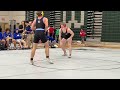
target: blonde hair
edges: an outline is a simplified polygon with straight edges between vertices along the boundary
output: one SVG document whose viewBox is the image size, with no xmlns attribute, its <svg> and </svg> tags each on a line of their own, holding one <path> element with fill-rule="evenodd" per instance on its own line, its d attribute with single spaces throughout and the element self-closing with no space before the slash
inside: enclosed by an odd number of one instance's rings
<svg viewBox="0 0 120 90">
<path fill-rule="evenodd" d="M 44 12 L 42 11 L 38 11 L 36 12 L 37 16 L 44 16 Z"/>
<path fill-rule="evenodd" d="M 66 23 L 62 22 L 62 23 L 59 24 L 62 25 L 65 27 L 67 26 Z"/>
</svg>

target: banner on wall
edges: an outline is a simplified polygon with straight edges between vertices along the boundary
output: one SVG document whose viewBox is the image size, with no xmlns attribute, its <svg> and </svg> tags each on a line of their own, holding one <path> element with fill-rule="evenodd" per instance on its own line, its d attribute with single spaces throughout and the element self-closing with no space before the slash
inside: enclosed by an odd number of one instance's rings
<svg viewBox="0 0 120 90">
<path fill-rule="evenodd" d="M 1 20 L 4 21 L 5 21 L 5 18 L 2 17 Z"/>
<path fill-rule="evenodd" d="M 0 16 L 0 22 L 3 23 L 9 23 L 9 19 L 10 20 L 16 20 L 17 23 L 22 23 L 20 22 L 25 20 L 25 16 L 15 16 L 11 19 L 10 18 L 9 16 Z"/>
<path fill-rule="evenodd" d="M 6 16 L 0 16 L 0 22 L 4 23 L 8 23 L 9 21 L 8 17 Z"/>
</svg>

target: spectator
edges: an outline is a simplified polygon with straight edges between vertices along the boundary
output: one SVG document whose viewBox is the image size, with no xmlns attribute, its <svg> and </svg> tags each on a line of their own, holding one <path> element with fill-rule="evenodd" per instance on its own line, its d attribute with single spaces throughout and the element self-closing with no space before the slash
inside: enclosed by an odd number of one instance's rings
<svg viewBox="0 0 120 90">
<path fill-rule="evenodd" d="M 33 41 L 34 33 L 31 28 L 31 24 L 33 23 L 27 21 L 25 22 L 26 28 L 25 33 L 27 34 L 27 38 L 26 43 L 27 41 L 28 48 L 31 48 L 31 44 L 33 44 Z"/>
<path fill-rule="evenodd" d="M 85 30 L 81 29 L 80 31 L 80 35 L 82 43 L 83 44 L 85 44 L 86 34 Z"/>
<path fill-rule="evenodd" d="M 48 33 L 50 37 L 53 37 L 54 33 L 54 28 L 53 27 L 49 27 L 48 29 Z"/>
<path fill-rule="evenodd" d="M 9 28 L 8 27 L 3 35 L 3 37 L 7 43 L 7 48 L 9 49 L 10 46 L 8 45 L 11 43 L 15 44 L 14 45 L 14 49 L 16 49 L 16 41 L 13 39 L 12 34 L 13 33 L 11 33 Z"/>
<path fill-rule="evenodd" d="M 61 29 L 56 29 L 55 38 L 56 36 L 56 41 L 58 44 L 59 38 L 59 30 Z"/>
<path fill-rule="evenodd" d="M 53 26 L 54 31 L 53 33 L 53 37 L 55 40 L 56 30 Z"/>
<path fill-rule="evenodd" d="M 29 21 L 30 28 L 32 25 L 33 21 Z M 35 29 L 34 27 L 33 33 L 35 34 L 36 27 Z"/>
<path fill-rule="evenodd" d="M 22 21 L 20 26 L 19 24 L 19 33 L 22 34 L 24 30 L 25 26 L 24 21 Z"/>
<path fill-rule="evenodd" d="M 17 28 L 14 34 L 14 36 L 13 36 L 16 41 L 16 43 L 18 43 L 19 44 L 21 49 L 24 47 L 25 48 L 27 48 L 26 43 L 22 38 L 21 34 L 19 32 Z M 23 43 L 23 47 L 22 45 Z"/>
<path fill-rule="evenodd" d="M 49 41 L 49 46 L 52 48 L 54 48 L 55 43 L 56 45 L 56 40 L 53 38 L 49 36 L 47 36 L 47 37 Z"/>
</svg>

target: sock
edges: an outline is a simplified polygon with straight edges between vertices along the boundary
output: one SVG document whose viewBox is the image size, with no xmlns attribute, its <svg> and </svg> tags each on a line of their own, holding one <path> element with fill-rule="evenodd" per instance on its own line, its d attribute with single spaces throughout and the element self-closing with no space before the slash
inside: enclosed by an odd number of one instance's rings
<svg viewBox="0 0 120 90">
<path fill-rule="evenodd" d="M 33 58 L 30 59 L 33 60 Z"/>
<path fill-rule="evenodd" d="M 46 58 L 49 58 L 49 56 L 46 56 Z"/>
</svg>

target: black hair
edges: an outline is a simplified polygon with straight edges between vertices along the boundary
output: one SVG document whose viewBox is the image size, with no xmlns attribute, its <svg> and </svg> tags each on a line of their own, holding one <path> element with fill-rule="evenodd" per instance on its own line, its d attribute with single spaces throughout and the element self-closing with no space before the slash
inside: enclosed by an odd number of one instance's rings
<svg viewBox="0 0 120 90">
<path fill-rule="evenodd" d="M 6 28 L 6 32 L 9 31 L 11 32 L 10 28 Z"/>
<path fill-rule="evenodd" d="M 25 23 L 29 23 L 29 21 L 25 21 Z"/>
</svg>

